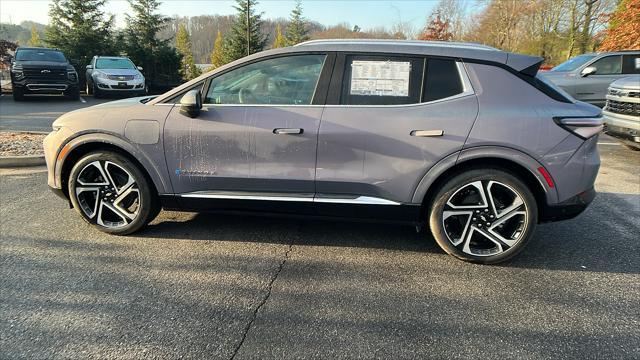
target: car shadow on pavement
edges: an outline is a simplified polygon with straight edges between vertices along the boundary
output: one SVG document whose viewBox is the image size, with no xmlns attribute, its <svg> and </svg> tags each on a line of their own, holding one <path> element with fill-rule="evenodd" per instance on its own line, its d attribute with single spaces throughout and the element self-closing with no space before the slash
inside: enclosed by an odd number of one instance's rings
<svg viewBox="0 0 640 360">
<path fill-rule="evenodd" d="M 374 223 L 355 223 L 321 220 L 305 220 L 205 213 L 194 214 L 185 219 L 180 213 L 163 213 L 160 218 L 143 230 L 133 235 L 137 237 L 188 240 L 218 241 L 259 242 L 278 244 L 293 244 L 297 246 L 329 246 L 380 249 L 443 254 L 428 232 L 416 233 L 414 227 Z M 577 218 L 566 221 L 539 225 L 535 236 L 522 253 L 513 259 L 497 266 L 506 267 L 629 273 L 640 273 L 640 261 L 637 255 L 640 251 L 638 236 L 640 232 L 640 195 L 633 194 L 599 193 L 593 204 Z"/>
</svg>

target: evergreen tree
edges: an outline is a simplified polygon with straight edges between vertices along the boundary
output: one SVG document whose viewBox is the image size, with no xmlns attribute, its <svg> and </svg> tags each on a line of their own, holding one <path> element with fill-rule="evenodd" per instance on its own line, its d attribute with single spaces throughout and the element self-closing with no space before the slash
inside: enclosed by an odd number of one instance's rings
<svg viewBox="0 0 640 360">
<path fill-rule="evenodd" d="M 180 23 L 176 37 L 176 48 L 182 56 L 181 68 L 180 72 L 182 76 L 185 80 L 190 80 L 200 75 L 200 70 L 196 67 L 192 51 L 192 45 L 189 34 L 185 25 Z"/>
<path fill-rule="evenodd" d="M 279 48 L 287 46 L 285 37 L 284 37 L 282 33 L 280 24 L 279 23 L 276 27 L 276 33 L 274 42 L 272 46 L 272 48 Z"/>
<path fill-rule="evenodd" d="M 174 48 L 169 45 L 169 40 L 162 40 L 157 37 L 158 33 L 165 28 L 171 19 L 156 12 L 161 4 L 159 0 L 128 0 L 133 12 L 133 16 L 126 15 L 127 26 L 123 34 L 118 34 L 124 38 L 116 43 L 124 44 L 123 50 L 136 65 L 142 66 L 147 86 L 154 88 L 167 88 L 177 85 L 180 81 L 180 57 Z"/>
<path fill-rule="evenodd" d="M 39 34 L 35 26 L 36 25 L 32 25 L 31 30 L 31 37 L 28 43 L 30 45 L 28 46 L 39 47 L 41 44 Z"/>
<path fill-rule="evenodd" d="M 214 42 L 214 46 L 210 58 L 211 66 L 208 70 L 213 70 L 225 64 L 224 58 L 223 41 L 222 35 L 220 30 L 218 30 L 216 38 Z"/>
<path fill-rule="evenodd" d="M 106 17 L 102 9 L 107 0 L 54 0 L 49 9 L 50 24 L 46 29 L 46 43 L 50 46 L 62 50 L 68 58 L 76 62 L 77 70 L 84 69 L 94 55 L 99 54 L 106 55 L 112 53 L 113 48 L 112 37 L 113 16 Z M 84 76 L 84 71 L 78 71 L 79 75 Z"/>
<path fill-rule="evenodd" d="M 230 62 L 251 54 L 264 50 L 268 37 L 261 32 L 262 26 L 262 13 L 256 13 L 255 8 L 257 0 L 236 0 L 238 4 L 234 7 L 237 11 L 237 16 L 231 28 L 225 44 L 225 61 Z M 246 22 L 249 17 L 249 24 Z M 249 44 L 246 43 L 249 37 Z"/>
<path fill-rule="evenodd" d="M 288 46 L 292 46 L 305 41 L 309 40 L 309 31 L 307 27 L 307 23 L 306 19 L 302 15 L 302 8 L 300 0 L 298 0 L 294 8 L 291 13 L 290 21 L 286 29 L 286 42 Z"/>
</svg>

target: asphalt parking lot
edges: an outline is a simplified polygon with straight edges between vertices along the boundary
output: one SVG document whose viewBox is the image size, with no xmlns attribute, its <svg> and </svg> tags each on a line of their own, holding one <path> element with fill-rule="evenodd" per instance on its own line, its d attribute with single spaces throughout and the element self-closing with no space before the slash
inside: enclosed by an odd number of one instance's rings
<svg viewBox="0 0 640 360">
<path fill-rule="evenodd" d="M 46 174 L 42 168 L 0 170 L 0 232 L 1 236 L 0 325 L 0 358 L 229 358 L 399 358 L 638 359 L 640 350 L 640 152 L 632 152 L 605 135 L 599 140 L 603 164 L 597 183 L 598 196 L 590 208 L 578 218 L 565 222 L 540 225 L 535 239 L 515 260 L 492 267 L 464 263 L 444 254 L 429 236 L 403 226 L 164 212 L 145 230 L 130 237 L 110 237 L 87 226 L 77 214 L 46 189 Z M 16 104 L 6 95 L 0 98 L 0 129 L 49 129 L 53 114 L 93 102 L 33 101 Z"/>
</svg>

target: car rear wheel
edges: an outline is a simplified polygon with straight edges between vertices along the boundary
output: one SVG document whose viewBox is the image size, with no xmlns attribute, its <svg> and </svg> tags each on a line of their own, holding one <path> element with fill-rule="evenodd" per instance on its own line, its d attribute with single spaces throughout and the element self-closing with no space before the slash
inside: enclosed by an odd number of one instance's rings
<svg viewBox="0 0 640 360">
<path fill-rule="evenodd" d="M 117 153 L 104 151 L 91 153 L 80 159 L 72 168 L 68 184 L 69 195 L 74 207 L 86 221 L 103 232 L 119 235 L 124 235 L 132 233 L 138 230 L 156 217 L 160 209 L 156 194 L 150 182 L 138 166 L 125 157 Z"/>
<path fill-rule="evenodd" d="M 524 182 L 517 177 L 503 170 L 491 168 L 487 169 L 475 169 L 456 175 L 444 184 L 435 195 L 429 216 L 429 223 L 432 234 L 441 248 L 449 254 L 466 261 L 489 264 L 504 261 L 514 256 L 521 251 L 534 234 L 537 221 L 537 203 L 531 191 Z"/>
</svg>

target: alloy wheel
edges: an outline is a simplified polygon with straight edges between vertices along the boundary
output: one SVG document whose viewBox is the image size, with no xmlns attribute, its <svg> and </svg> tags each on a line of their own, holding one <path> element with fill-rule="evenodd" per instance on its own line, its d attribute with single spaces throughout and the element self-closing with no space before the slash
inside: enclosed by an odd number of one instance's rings
<svg viewBox="0 0 640 360">
<path fill-rule="evenodd" d="M 121 166 L 111 161 L 100 161 L 96 160 L 88 164 L 81 169 L 76 178 L 75 195 L 80 208 L 89 220 L 103 227 L 114 229 L 126 226 L 136 219 L 140 211 L 141 199 L 137 181 L 131 174 Z"/>
<path fill-rule="evenodd" d="M 489 180 L 471 182 L 458 188 L 449 198 L 443 210 L 442 223 L 446 235 L 451 244 L 466 254 L 477 256 L 490 256 L 502 253 L 514 246 L 524 238 L 528 226 L 527 205 L 521 195 L 511 187 L 503 183 Z"/>
</svg>

